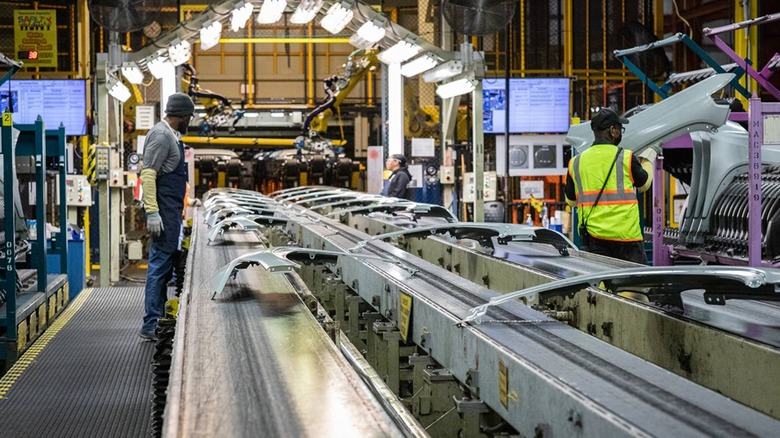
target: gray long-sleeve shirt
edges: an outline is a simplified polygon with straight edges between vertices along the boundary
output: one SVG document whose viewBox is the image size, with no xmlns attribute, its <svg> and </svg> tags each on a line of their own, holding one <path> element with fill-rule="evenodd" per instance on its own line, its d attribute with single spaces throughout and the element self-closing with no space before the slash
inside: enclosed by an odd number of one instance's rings
<svg viewBox="0 0 780 438">
<path fill-rule="evenodd" d="M 178 133 L 174 134 L 174 130 L 163 120 L 158 123 L 149 130 L 144 147 L 143 158 L 143 168 L 150 169 L 157 171 L 158 176 L 169 173 L 176 169 L 181 158 L 178 146 L 179 138 Z"/>
</svg>

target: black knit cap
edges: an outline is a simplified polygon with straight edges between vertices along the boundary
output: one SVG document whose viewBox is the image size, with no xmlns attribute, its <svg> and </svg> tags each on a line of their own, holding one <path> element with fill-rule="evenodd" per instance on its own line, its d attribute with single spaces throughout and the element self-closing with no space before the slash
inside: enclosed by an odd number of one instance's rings
<svg viewBox="0 0 780 438">
<path fill-rule="evenodd" d="M 594 131 L 603 131 L 615 125 L 624 125 L 629 123 L 629 119 L 621 117 L 613 110 L 609 108 L 602 108 L 591 120 L 591 129 Z"/>
<path fill-rule="evenodd" d="M 402 154 L 392 154 L 390 158 L 394 159 L 398 161 L 400 166 L 402 166 L 402 167 L 406 165 L 406 157 Z"/>
<path fill-rule="evenodd" d="M 170 116 L 185 117 L 194 114 L 194 104 L 191 98 L 187 94 L 181 93 L 174 93 L 168 97 L 165 113 Z"/>
</svg>

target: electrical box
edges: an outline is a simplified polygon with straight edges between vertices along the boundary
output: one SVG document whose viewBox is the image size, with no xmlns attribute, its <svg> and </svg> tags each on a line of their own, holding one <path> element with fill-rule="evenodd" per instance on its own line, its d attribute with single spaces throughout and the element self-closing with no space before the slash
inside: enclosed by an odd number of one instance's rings
<svg viewBox="0 0 780 438">
<path fill-rule="evenodd" d="M 92 189 L 86 176 L 82 175 L 66 175 L 66 203 L 68 206 L 79 207 L 88 207 L 92 205 Z M 55 199 L 59 199 L 57 196 Z"/>
<path fill-rule="evenodd" d="M 497 192 L 497 176 L 496 172 L 484 172 L 483 191 L 483 201 L 487 202 L 496 200 Z M 463 202 L 475 202 L 475 177 L 473 172 L 469 172 L 464 175 L 463 194 Z"/>
<path fill-rule="evenodd" d="M 110 176 L 110 147 L 106 146 L 96 146 L 95 149 L 96 164 L 95 167 L 95 175 L 97 180 L 109 180 Z"/>
<path fill-rule="evenodd" d="M 127 244 L 128 260 L 142 260 L 142 252 L 143 246 L 140 241 L 129 241 Z"/>
<path fill-rule="evenodd" d="M 112 169 L 110 172 L 109 187 L 124 187 L 124 172 L 121 170 Z"/>
<path fill-rule="evenodd" d="M 138 183 L 138 174 L 134 172 L 125 172 L 126 180 L 126 187 L 137 187 Z"/>
<path fill-rule="evenodd" d="M 455 170 L 454 166 L 440 166 L 440 172 L 439 170 L 440 179 L 441 184 L 455 184 Z"/>
</svg>

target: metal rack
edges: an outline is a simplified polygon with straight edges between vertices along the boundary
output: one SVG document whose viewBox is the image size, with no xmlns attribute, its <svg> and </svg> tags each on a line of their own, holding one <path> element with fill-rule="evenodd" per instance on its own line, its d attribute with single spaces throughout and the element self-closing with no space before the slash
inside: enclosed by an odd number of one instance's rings
<svg viewBox="0 0 780 438">
<path fill-rule="evenodd" d="M 52 234 L 51 248 L 47 248 L 46 227 L 46 190 L 47 162 L 52 163 L 59 173 L 60 181 L 65 181 L 66 174 L 65 145 L 65 129 L 63 125 L 53 130 L 45 130 L 41 116 L 33 124 L 14 124 L 12 112 L 5 112 L 2 116 L 1 134 L 4 169 L 4 228 L 6 239 L 3 258 L 0 267 L 0 287 L 6 292 L 5 315 L 1 315 L 0 330 L 4 330 L 4 334 L 0 339 L 0 359 L 9 363 L 14 361 L 19 351 L 25 347 L 26 339 L 20 339 L 17 325 L 40 306 L 54 306 L 56 311 L 64 306 L 66 292 L 63 296 L 50 299 L 61 290 L 67 290 L 67 286 L 59 287 L 60 281 L 53 282 L 48 274 L 47 257 L 49 253 L 59 255 L 59 274 L 67 273 L 67 243 L 66 188 L 64 183 L 59 185 L 59 207 L 58 211 L 60 232 Z M 19 276 L 17 271 L 15 238 L 17 225 L 14 210 L 16 171 L 15 165 L 16 157 L 33 157 L 35 161 L 36 204 L 35 213 L 37 237 L 32 243 L 30 267 L 37 270 L 35 287 L 25 291 L 27 303 L 16 294 Z M 15 128 L 19 133 L 15 143 L 13 132 Z M 47 308 L 49 318 L 56 312 Z M 21 64 L 16 63 L 11 67 L 18 70 Z M 11 76 L 7 73 L 0 84 Z M 22 305 L 26 306 L 24 311 L 19 312 Z"/>
<path fill-rule="evenodd" d="M 736 67 L 730 68 L 730 72 L 737 75 L 731 83 L 733 88 L 748 99 L 749 107 L 746 117 L 744 113 L 733 114 L 732 120 L 748 121 L 749 144 L 748 151 L 749 177 L 752 182 L 749 187 L 748 233 L 749 233 L 748 266 L 774 266 L 772 263 L 762 263 L 761 205 L 762 201 L 761 186 L 761 147 L 764 142 L 764 116 L 772 114 L 780 114 L 780 103 L 763 103 L 755 93 L 752 94 L 738 82 L 745 73 L 776 98 L 780 100 L 780 91 L 769 82 L 769 78 L 780 60 L 780 54 L 776 53 L 766 64 L 760 72 L 753 68 L 750 60 L 742 58 L 717 35 L 726 32 L 780 20 L 780 14 L 772 14 L 712 29 L 705 28 L 703 32 L 722 51 L 736 63 Z M 678 42 L 682 42 L 691 49 L 710 66 L 714 73 L 725 73 L 724 67 L 716 63 L 701 47 L 686 36 L 679 33 L 671 37 L 648 45 L 613 52 L 615 56 L 661 98 L 666 98 L 671 87 L 669 80 L 661 87 L 651 81 L 646 74 L 628 59 L 629 55 Z M 670 248 L 663 244 L 663 221 L 664 190 L 660 184 L 655 184 L 653 190 L 654 207 L 653 214 L 653 266 L 667 266 L 671 264 Z M 658 182 L 663 175 L 663 157 L 659 156 L 655 164 L 654 178 Z M 697 252 L 675 249 L 679 255 L 698 257 Z M 679 141 L 683 137 L 670 141 L 677 147 L 683 144 L 690 144 L 690 141 Z"/>
</svg>

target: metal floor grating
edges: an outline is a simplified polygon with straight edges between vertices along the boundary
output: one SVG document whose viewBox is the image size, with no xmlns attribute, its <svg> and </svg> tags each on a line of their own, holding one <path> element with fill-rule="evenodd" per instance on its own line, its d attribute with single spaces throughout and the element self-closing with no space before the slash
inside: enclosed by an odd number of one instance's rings
<svg viewBox="0 0 780 438">
<path fill-rule="evenodd" d="M 0 397 L 0 435 L 4 437 L 147 437 L 150 433 L 151 399 L 151 366 L 154 344 L 142 341 L 137 334 L 143 313 L 143 287 L 116 287 L 85 290 L 16 364 L 28 363 L 13 381 L 14 368 L 1 380 Z M 46 341 L 48 331 L 56 331 L 43 349 L 35 346 Z M 57 332 L 57 322 L 60 318 L 66 321 Z M 69 314 L 71 307 L 78 308 Z"/>
</svg>

